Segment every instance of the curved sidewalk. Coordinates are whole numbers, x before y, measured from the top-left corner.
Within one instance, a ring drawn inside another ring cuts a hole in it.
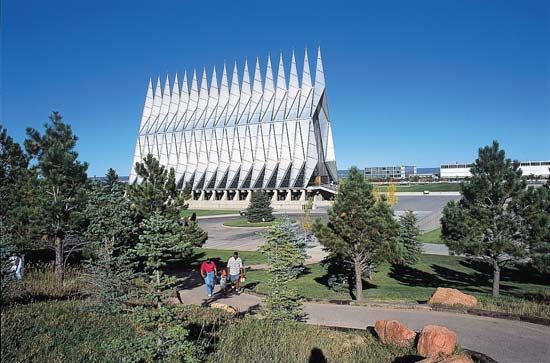
[[[459,343],[462,347],[487,354],[499,362],[521,363],[535,363],[550,362],[550,327],[523,322],[461,314],[417,309],[412,310],[340,305],[308,302],[304,304],[305,311],[307,315],[307,323],[318,325],[364,329],[368,326],[373,326],[378,319],[398,319],[412,329],[417,330],[428,324],[443,325],[455,331],[458,335]],[[215,301],[230,305],[241,311],[258,308],[261,303],[261,297],[244,293],[227,297],[216,298]],[[179,296],[183,303],[201,305],[205,303],[205,286],[196,286],[192,288],[179,291]]]

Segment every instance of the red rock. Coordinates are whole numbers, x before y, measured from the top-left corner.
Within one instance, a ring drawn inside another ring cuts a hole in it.
[[[426,358],[416,363],[473,363],[473,361],[470,357],[462,355],[449,355],[445,356],[440,356],[433,358]]]
[[[419,335],[417,346],[417,350],[418,354],[424,357],[429,357],[434,358],[443,355],[450,355],[455,350],[457,339],[456,333],[444,327],[435,325],[427,325],[422,330]]]
[[[471,295],[465,294],[456,289],[448,288],[444,288],[438,287],[428,302],[428,304],[458,305],[462,305],[468,307],[474,307],[478,304],[477,298]]]
[[[413,339],[415,338],[416,334],[415,332],[409,329],[403,324],[396,320],[378,320],[375,325],[375,330],[378,336],[382,342],[386,344],[389,343],[400,345],[405,345]]]

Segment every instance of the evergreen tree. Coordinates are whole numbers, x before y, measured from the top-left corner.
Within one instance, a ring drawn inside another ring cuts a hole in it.
[[[184,198],[177,190],[176,185],[174,169],[166,170],[165,166],[160,165],[159,161],[150,154],[143,159],[143,163],[136,162],[135,169],[139,181],[137,181],[128,187],[128,196],[131,202],[132,207],[141,219],[146,219],[150,217],[157,211],[165,215],[170,215],[173,219],[178,219],[181,209],[187,208]]]
[[[419,238],[420,232],[419,228],[417,226],[417,219],[412,211],[407,211],[404,215],[400,216],[400,234],[399,241],[403,248],[403,255],[402,253],[403,262],[407,264],[416,264],[422,252],[422,244]]]
[[[353,277],[355,282],[356,300],[362,300],[362,278],[365,273],[370,273],[377,263],[390,258],[399,233],[399,227],[393,217],[393,211],[382,195],[378,203],[373,193],[373,187],[363,176],[356,167],[352,167],[346,179],[340,183],[333,206],[329,209],[328,216],[329,221],[326,225],[317,220],[315,227],[315,233],[319,240],[329,251],[329,258],[344,265],[348,271],[353,271]]]
[[[36,174],[32,171],[28,169],[28,157],[23,151],[20,145],[14,141],[7,133],[7,130],[0,125],[0,220],[4,225],[5,230],[9,233],[11,237],[10,241],[14,248],[21,251],[32,246],[32,237],[36,232],[34,220],[36,216],[36,185],[37,181]]]
[[[268,222],[274,220],[272,207],[270,206],[271,202],[270,198],[268,194],[264,192],[252,192],[251,200],[247,210],[247,220],[252,223],[257,222]]]
[[[514,207],[524,192],[526,185],[519,168],[519,163],[505,158],[505,152],[499,148],[498,142],[494,141],[492,145],[480,148],[478,157],[470,170],[472,175],[462,186],[462,199],[458,202],[450,201],[444,209],[441,221],[442,225],[442,238],[452,252],[481,258],[493,268],[493,277],[492,296],[497,297],[499,293],[501,267],[509,261],[526,256],[526,245],[523,233],[521,216],[514,212]]]
[[[112,183],[96,184],[91,187],[88,204],[86,210],[86,215],[88,222],[86,237],[92,244],[92,257],[86,264],[85,280],[92,286],[87,293],[97,298],[99,311],[116,312],[126,308],[126,303],[132,294],[133,284],[136,277],[132,260],[127,252],[129,246],[133,245],[133,240],[136,236],[136,229],[133,214],[130,209],[128,200],[124,197],[124,186],[112,179]]]
[[[296,320],[303,317],[303,313],[301,299],[296,289],[289,286],[289,283],[297,278],[304,268],[304,262],[306,257],[305,248],[305,241],[295,226],[287,219],[270,227],[266,235],[266,242],[260,247],[260,251],[266,256],[268,263],[268,274],[267,287],[268,291],[265,306],[265,313],[268,318],[278,321],[285,320]]]
[[[55,252],[55,275],[59,284],[63,283],[64,273],[67,255],[84,243],[78,238],[83,230],[84,216],[83,210],[86,204],[87,171],[88,164],[78,162],[78,153],[74,150],[78,138],[73,135],[70,125],[62,122],[61,114],[54,111],[50,117],[51,122],[44,125],[45,131],[43,135],[33,128],[27,128],[27,137],[25,144],[26,151],[36,162],[33,168],[38,173],[37,202],[39,217],[36,221],[40,228],[42,233]]]
[[[143,232],[139,237],[139,241],[133,251],[136,255],[144,260],[144,279],[146,286],[142,297],[144,304],[136,309],[134,315],[136,322],[141,328],[143,336],[139,344],[134,347],[138,356],[148,356],[154,361],[196,361],[196,347],[187,340],[188,332],[181,325],[181,320],[178,316],[179,307],[170,306],[164,303],[165,299],[170,296],[176,284],[176,278],[164,273],[163,269],[170,260],[179,255],[190,256],[192,246],[190,242],[184,239],[183,227],[175,221],[162,215],[157,210],[151,217],[145,220]]]
[[[197,247],[201,247],[206,241],[208,237],[208,233],[201,228],[196,221],[190,219],[186,219],[184,223],[184,227],[183,231],[184,235],[184,239],[190,242],[192,246]]]
[[[550,273],[550,179],[546,184],[539,188],[529,187],[519,200],[513,206],[514,211],[521,217],[523,228],[524,237],[528,244],[529,248],[529,253],[534,266],[540,271],[544,273]]]
[[[9,258],[14,255],[16,249],[12,242],[12,237],[4,223],[0,219],[0,252],[1,274],[1,279],[0,302],[2,305],[8,301],[10,285],[14,282],[15,278],[15,273],[11,270],[12,264]]]
[[[115,170],[111,168],[109,168],[106,175],[104,183],[108,186],[112,186],[117,183],[119,183],[119,177]]]

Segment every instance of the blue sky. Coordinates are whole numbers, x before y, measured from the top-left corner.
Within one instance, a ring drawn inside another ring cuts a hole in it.
[[[349,2],[341,1],[214,2],[188,1],[42,1],[7,0],[2,2],[2,96],[1,121],[18,142],[23,140],[25,126],[41,127],[52,110],[59,110],[79,137],[78,149],[81,159],[90,162],[89,175],[102,175],[108,167],[114,167],[122,176],[129,173],[148,78],[206,65],[207,69],[235,59],[242,65],[244,58],[259,55],[264,67],[266,54],[283,51],[288,60],[294,48],[300,62],[304,47],[322,47],[338,169],[354,165],[411,164],[421,166],[436,166],[443,162],[474,160],[478,147],[497,139],[513,159],[550,159],[550,1],[502,1],[462,0]]]

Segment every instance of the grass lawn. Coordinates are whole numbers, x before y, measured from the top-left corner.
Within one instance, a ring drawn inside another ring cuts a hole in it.
[[[196,213],[197,216],[207,216],[218,215],[233,214],[237,214],[240,212],[237,210],[217,210],[195,209],[186,209],[181,211],[181,213],[180,213],[182,217],[188,217],[192,215],[192,213]]]
[[[426,232],[420,235],[420,241],[424,243],[443,244],[444,244],[442,240],[441,239],[441,230],[442,229],[438,228],[431,231]]]
[[[231,227],[268,227],[273,225],[277,223],[278,219],[275,220],[270,222],[254,222],[252,223],[243,218],[244,219],[239,219],[227,221],[223,223],[224,226]]]
[[[416,184],[402,185],[396,184],[396,192],[422,192],[426,190],[433,192],[451,192],[460,191],[460,183],[425,183],[423,184]],[[383,192],[386,192],[388,187],[387,183],[382,185],[375,185],[373,186]]]
[[[491,280],[492,276],[490,268],[481,261],[452,256],[422,255],[419,262],[413,266],[401,266],[386,264],[381,265],[371,281],[364,281],[363,285],[364,289],[363,295],[366,299],[411,302],[427,301],[436,287],[449,287],[456,288],[466,293],[482,296],[489,294],[491,290]],[[548,276],[544,277],[526,267],[517,268],[507,266],[501,270],[501,295],[518,298],[531,298],[538,293],[550,298],[550,280]],[[292,283],[304,297],[322,299],[352,299],[346,287],[338,291],[331,290],[328,285],[328,277],[326,268],[320,264],[308,265],[305,273]],[[268,275],[265,271],[252,271],[247,274],[247,286],[256,286],[256,290],[261,293],[266,291],[263,283]]]

